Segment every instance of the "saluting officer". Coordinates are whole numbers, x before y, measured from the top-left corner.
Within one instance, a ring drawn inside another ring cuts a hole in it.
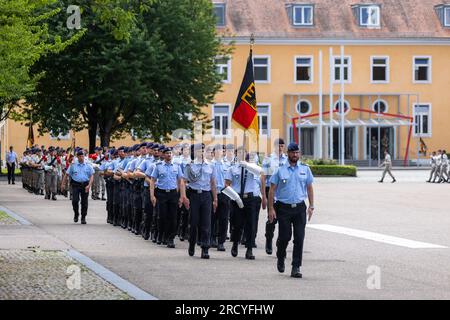
[[[172,149],[167,147],[161,151],[164,156],[164,162],[159,162],[154,169],[151,175],[150,186],[150,195],[152,204],[155,208],[157,201],[160,218],[160,226],[158,244],[162,238],[162,241],[167,242],[167,248],[175,248],[174,240],[177,229],[177,205],[181,205],[181,203],[185,197],[184,183],[182,177],[181,167],[177,164],[172,164]]]
[[[253,249],[255,242],[255,235],[256,229],[254,225],[256,220],[257,208],[258,201],[257,197],[258,193],[257,188],[260,188],[260,192],[262,196],[262,204],[264,209],[266,208],[265,183],[263,175],[258,174],[260,177],[255,176],[254,170],[250,170],[247,165],[246,159],[247,153],[244,147],[237,147],[236,161],[239,161],[228,170],[225,175],[225,183],[227,187],[231,186],[234,191],[239,194],[243,204],[243,208],[239,207],[236,201],[232,201],[232,210],[233,214],[232,221],[232,231],[231,240],[233,243],[231,251],[232,256],[236,257],[238,253],[238,245],[242,235],[243,229],[246,228],[247,240],[245,244],[247,249],[245,256],[246,259],[254,260]],[[259,187],[256,179],[260,178],[261,184]],[[261,170],[257,165],[253,165]]]
[[[306,215],[309,221],[313,213],[314,207],[313,176],[310,168],[299,161],[300,155],[300,151],[297,143],[290,143],[288,147],[288,162],[282,166],[272,175],[270,182],[271,184],[269,194],[269,218],[272,222],[277,217],[279,228],[277,243],[277,267],[279,272],[284,272],[285,266],[286,249],[291,238],[293,229],[294,235],[292,259],[292,268],[291,277],[301,278],[300,268],[302,264],[303,244],[305,235]],[[308,197],[309,205],[308,210],[305,201]]]
[[[197,240],[197,234],[201,235],[199,240],[202,250],[201,259],[209,259],[209,255],[208,251],[210,246],[211,228],[211,210],[216,211],[217,205],[217,193],[214,168],[211,164],[205,162],[204,155],[204,144],[196,144],[191,146],[191,155],[193,162],[185,166],[184,178],[188,184],[187,195],[189,199],[185,201],[186,207],[190,209],[190,229],[188,254],[192,257],[195,253],[195,247]]]
[[[93,178],[94,170],[91,165],[86,163],[84,157],[84,153],[81,149],[76,153],[78,161],[75,163],[71,164],[64,179],[67,179],[67,175],[69,175],[71,179],[72,190],[73,194],[72,204],[74,213],[74,223],[78,222],[79,212],[79,202],[81,196],[81,224],[86,224],[86,219],[88,207],[88,203],[89,191],[91,187],[93,182]],[[65,186],[65,181],[63,181],[62,185]]]
[[[266,177],[266,187],[265,189],[266,195],[267,198],[270,187],[270,179],[273,174],[280,166],[284,165],[287,161],[287,157],[285,153],[284,154],[285,143],[283,139],[279,138],[274,141],[274,147],[273,151],[270,156],[265,158],[263,162],[263,167],[264,173]],[[266,242],[265,249],[267,254],[271,255],[273,250],[272,247],[272,240],[274,236],[275,227],[278,219],[274,219],[271,223],[267,218],[265,232]]]

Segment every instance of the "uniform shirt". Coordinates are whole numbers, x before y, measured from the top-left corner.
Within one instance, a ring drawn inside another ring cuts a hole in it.
[[[183,174],[185,171],[185,169],[188,163],[189,165],[192,161],[190,157],[191,156],[185,157],[182,156],[180,157],[181,161],[181,167]]]
[[[147,157],[141,162],[137,168],[142,172],[148,177],[151,178],[151,175],[155,166],[155,163],[153,157]],[[149,186],[147,182],[145,180],[144,182],[144,186],[147,187]]]
[[[58,172],[58,167],[60,166],[58,162],[58,158],[57,156],[53,157],[51,156],[47,156],[46,161],[43,161],[44,165],[44,169],[49,172]]]
[[[448,163],[448,158],[447,154],[443,154],[442,156],[442,160],[441,161],[443,166],[448,166],[449,162]]]
[[[430,163],[432,168],[435,168],[436,166],[436,156],[431,156],[430,159]]]
[[[392,164],[391,160],[391,156],[388,154],[386,154],[384,162],[385,165],[388,166]]]
[[[225,171],[227,171],[235,164],[235,160],[234,156],[232,159],[227,159],[229,158],[224,157],[222,160],[224,166],[223,167]]]
[[[204,162],[199,162],[195,160],[190,165],[193,175],[201,174],[200,178],[196,181],[190,181],[188,177],[186,171],[183,175],[185,180],[188,181],[189,188],[196,190],[211,191],[211,178],[215,180],[215,172],[214,165],[210,163]]]
[[[231,181],[231,186],[237,193],[241,194],[241,179],[242,167],[238,164],[234,164],[225,174],[225,179]],[[253,174],[247,170],[244,170],[244,172],[247,171],[247,177],[245,182],[244,191],[243,193],[248,193],[252,192],[257,197],[259,187]]]
[[[94,174],[94,170],[91,165],[90,165],[86,163],[73,163],[75,164],[71,164],[67,173],[71,178],[73,180],[80,183],[87,182],[89,181],[90,177]]]
[[[6,155],[6,159],[7,163],[12,164],[16,162],[17,160],[17,154],[13,151],[11,152],[7,152]]]
[[[307,197],[307,187],[313,183],[313,174],[308,166],[298,162],[293,166],[288,162],[279,168],[272,176],[269,183],[276,185],[276,189],[275,196],[277,200],[285,204],[296,204],[304,201]]]
[[[167,190],[172,190],[177,188],[178,184],[177,185],[178,179],[183,177],[182,171],[180,166],[176,164],[164,162],[159,162],[161,163],[157,163],[151,175],[156,181],[156,187],[160,189]]]
[[[213,164],[215,171],[215,178],[217,190],[222,190],[225,186],[225,176],[224,165],[222,161],[223,160],[213,160]]]
[[[264,173],[266,177],[266,186],[270,186],[270,178],[277,169],[281,166],[285,164],[288,160],[287,156],[285,154],[277,155],[276,153],[272,153],[270,156],[265,158],[262,165]]]
[[[125,173],[131,172],[131,174],[135,170],[137,162],[140,159],[136,157],[132,157],[128,163],[127,164],[124,170]]]
[[[113,162],[112,167],[110,168],[115,174],[119,168],[122,168],[123,162],[125,162],[126,157],[122,159],[118,158],[114,161]]]

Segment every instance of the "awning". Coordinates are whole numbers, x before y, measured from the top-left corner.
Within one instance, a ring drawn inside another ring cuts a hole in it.
[[[366,127],[375,127],[410,126],[414,124],[404,119],[386,119],[382,118],[380,119],[344,119],[344,126],[347,127],[363,126]],[[320,125],[320,119],[303,119],[296,122],[296,127],[316,127]],[[332,127],[337,127],[341,126],[341,121],[333,118],[332,123]],[[325,127],[330,126],[330,122],[328,118],[322,121],[322,125]]]

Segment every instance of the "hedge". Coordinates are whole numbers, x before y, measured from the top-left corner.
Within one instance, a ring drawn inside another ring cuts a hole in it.
[[[347,176],[356,177],[357,173],[357,168],[354,166],[329,165],[328,165],[310,165],[311,170],[314,176]]]

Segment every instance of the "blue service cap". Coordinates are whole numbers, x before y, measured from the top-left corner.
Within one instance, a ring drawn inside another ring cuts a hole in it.
[[[293,142],[291,142],[288,146],[288,151],[298,151],[300,150],[298,144]]]
[[[154,144],[150,142],[146,144],[147,149],[148,148],[152,148]]]
[[[158,149],[158,151],[163,151],[166,147],[167,146],[161,145],[160,145]]]
[[[116,150],[121,151],[125,151],[125,147],[123,146],[121,146]]]
[[[159,149],[160,145],[158,143],[154,143],[152,147],[152,149]]]
[[[140,144],[139,147],[140,148],[145,147],[148,145],[146,144],[148,143],[144,142]]]
[[[173,148],[169,147],[164,147],[166,148],[162,149],[162,153],[170,152],[174,149]]]
[[[84,155],[84,154],[83,150],[79,149],[76,153],[77,157],[78,156]]]

